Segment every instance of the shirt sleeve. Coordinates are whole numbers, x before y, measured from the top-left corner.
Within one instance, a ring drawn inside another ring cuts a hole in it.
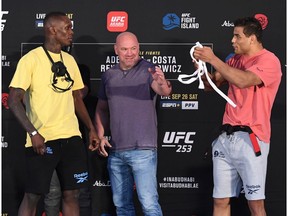
[[[281,76],[281,67],[279,59],[273,54],[271,53],[267,53],[256,60],[255,64],[247,69],[247,70],[252,72],[259,76],[265,86],[269,86],[275,82],[278,81]]]
[[[30,86],[32,78],[34,67],[35,67],[32,60],[28,61],[27,56],[28,55],[24,55],[19,61],[17,65],[16,70],[12,79],[10,83],[9,87],[18,88],[20,88],[26,91]]]

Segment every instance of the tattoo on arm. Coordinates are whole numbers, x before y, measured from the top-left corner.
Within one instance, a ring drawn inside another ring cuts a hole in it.
[[[34,131],[35,129],[35,128],[29,120],[26,114],[25,109],[23,102],[23,100],[25,92],[23,89],[17,88],[11,88],[10,91],[9,95],[8,102],[9,107],[15,116],[22,126],[27,132]]]

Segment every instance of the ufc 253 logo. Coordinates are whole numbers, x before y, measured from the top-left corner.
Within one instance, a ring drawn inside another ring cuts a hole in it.
[[[176,148],[176,152],[181,153],[188,153],[192,151],[192,149],[194,141],[194,137],[196,134],[196,132],[165,132],[163,140],[163,144],[162,147],[174,147]]]
[[[1,22],[1,31],[3,31],[5,26],[6,20],[7,19],[3,19],[3,15],[5,15],[9,13],[9,11],[1,11],[0,14],[1,12],[0,16]]]

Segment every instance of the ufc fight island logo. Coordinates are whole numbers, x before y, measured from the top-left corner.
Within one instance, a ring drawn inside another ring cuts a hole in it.
[[[107,15],[107,30],[111,32],[123,32],[127,30],[128,26],[128,14],[124,11],[110,11]]]

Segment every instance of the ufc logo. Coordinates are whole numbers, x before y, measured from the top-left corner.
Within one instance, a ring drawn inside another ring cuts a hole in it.
[[[124,22],[125,20],[125,16],[114,16],[111,18],[111,22]]]
[[[128,14],[124,11],[110,11],[107,15],[107,30],[111,32],[123,32],[127,30],[128,26]]]
[[[9,13],[9,11],[2,11],[0,12],[1,26],[1,31],[3,31],[5,26],[6,20],[7,19],[2,19],[3,17],[3,15],[5,15]]]
[[[182,140],[183,140],[185,144],[192,144],[194,143],[193,136],[197,135],[196,134],[196,132],[165,132],[164,139],[163,138],[163,143],[169,143],[169,144],[173,143],[177,144]]]

